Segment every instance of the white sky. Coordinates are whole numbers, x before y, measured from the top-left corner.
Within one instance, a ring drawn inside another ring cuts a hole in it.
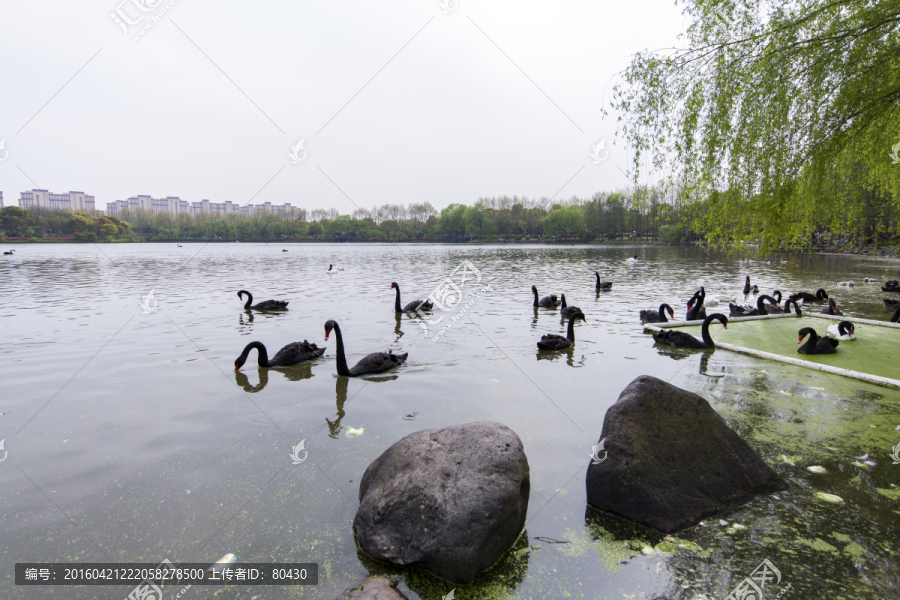
[[[286,202],[308,208],[336,208],[342,213],[387,202],[431,202],[439,209],[453,202],[469,203],[481,196],[510,195],[572,197],[625,187],[629,159],[621,139],[615,142],[615,115],[602,119],[601,109],[609,105],[612,77],[626,67],[633,52],[671,46],[685,23],[673,0],[614,2],[607,0],[449,0],[453,10],[442,14],[440,0],[286,0],[260,3],[229,0],[179,0],[135,43],[130,38],[171,0],[126,0],[120,9],[132,19],[148,14],[125,35],[110,16],[122,0],[5,0],[0,5],[0,134],[10,155],[0,165],[0,185],[7,206],[16,205],[20,192],[34,187],[93,194],[101,210],[111,201],[139,194],[243,203]],[[598,165],[589,157],[593,145],[605,137],[610,157]],[[302,138],[307,158],[294,165],[287,153]],[[156,8],[144,14],[135,6],[143,2]]]

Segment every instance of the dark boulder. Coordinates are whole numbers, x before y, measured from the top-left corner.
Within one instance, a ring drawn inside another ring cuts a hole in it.
[[[396,588],[397,582],[387,577],[381,576],[375,576],[371,577],[364,577],[349,588],[337,599],[340,600],[408,600],[406,596],[399,592]]]
[[[629,384],[606,414],[601,437],[607,456],[601,463],[589,465],[586,480],[588,505],[627,518],[664,533],[672,533],[697,524],[701,519],[746,503],[756,494],[786,489],[786,484],[725,422],[702,397],[650,376],[640,376]]]
[[[514,544],[524,526],[530,490],[529,467],[520,438],[506,426],[492,422],[477,422],[443,428],[419,431],[402,439],[390,447],[367,468],[360,483],[360,504],[353,526],[360,548],[373,559],[397,565],[418,565],[445,579],[458,583],[471,582],[479,571],[492,565]]]

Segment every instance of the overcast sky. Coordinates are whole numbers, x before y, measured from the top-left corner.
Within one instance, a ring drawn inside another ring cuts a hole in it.
[[[601,110],[609,105],[612,81],[636,51],[671,46],[686,23],[673,0],[614,2],[606,0],[444,0],[450,10],[444,13],[440,0],[296,0],[255,3],[226,0],[8,0],[0,3],[0,130],[8,156],[0,165],[0,185],[7,206],[16,205],[20,192],[35,187],[93,194],[101,210],[111,201],[141,194],[244,203],[285,202],[308,208],[336,208],[342,213],[387,202],[471,203],[480,196],[505,195],[582,197],[627,186],[628,155],[621,139],[615,141],[615,114],[603,120]],[[597,165],[589,153],[605,137],[609,156]],[[304,146],[295,165],[289,154],[301,138]],[[117,15],[138,24],[119,26],[110,15]]]

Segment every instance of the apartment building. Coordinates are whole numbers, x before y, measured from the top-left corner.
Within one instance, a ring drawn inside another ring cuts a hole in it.
[[[67,193],[52,193],[44,189],[34,189],[20,193],[19,206],[24,209],[43,208],[54,210],[85,211],[95,211],[95,197],[79,191],[71,191]]]
[[[218,203],[205,199],[197,202],[188,202],[177,197],[153,198],[148,195],[140,195],[123,200],[118,200],[107,204],[107,215],[122,217],[127,211],[142,210],[155,214],[163,212],[173,214],[186,213],[191,215],[208,214],[219,216],[225,216],[235,214],[249,217],[259,212],[290,215],[299,220],[306,220],[306,211],[298,207],[293,207],[289,202],[282,205],[274,205],[270,202],[258,205],[242,205],[229,201]]]

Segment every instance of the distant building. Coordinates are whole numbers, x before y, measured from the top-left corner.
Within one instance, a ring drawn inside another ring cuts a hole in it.
[[[41,189],[33,189],[29,191],[20,192],[19,206],[24,209],[39,208],[45,208],[50,210],[95,211],[95,198],[80,191],[70,191],[69,193],[57,194]]]
[[[111,216],[123,216],[126,211],[143,210],[153,214],[162,213],[176,214],[185,213],[192,215],[205,214],[224,216],[235,214],[249,217],[258,212],[273,214],[288,214],[299,220],[306,220],[306,211],[298,207],[292,207],[289,202],[282,205],[273,205],[269,202],[259,205],[241,205],[228,201],[220,203],[212,202],[205,199],[198,202],[189,202],[176,197],[169,197],[156,199],[148,195],[140,195],[123,200],[118,200],[107,204],[107,214]]]

